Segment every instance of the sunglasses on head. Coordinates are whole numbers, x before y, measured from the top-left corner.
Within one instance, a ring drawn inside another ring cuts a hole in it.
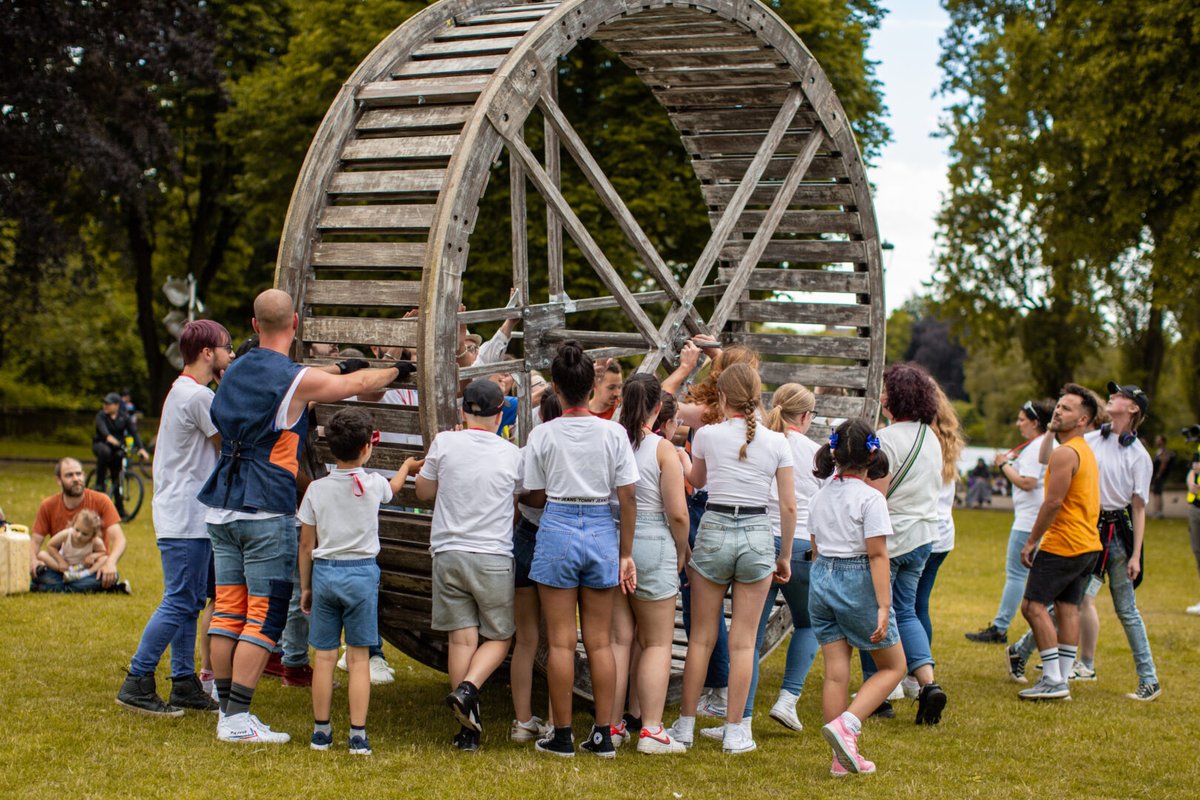
[[[1039,417],[1032,401],[1026,401],[1021,409],[1031,421],[1037,421]]]

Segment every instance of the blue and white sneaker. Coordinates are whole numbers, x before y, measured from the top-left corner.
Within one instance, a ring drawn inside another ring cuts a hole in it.
[[[349,750],[350,754],[361,755],[371,755],[372,751],[370,747],[368,738],[364,736],[354,736],[349,739]]]
[[[319,751],[326,751],[330,749],[332,745],[332,734],[326,732],[314,731],[310,741],[310,745],[311,749]]]

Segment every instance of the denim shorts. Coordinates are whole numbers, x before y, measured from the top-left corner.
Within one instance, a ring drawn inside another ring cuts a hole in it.
[[[536,586],[530,578],[530,570],[532,565],[537,538],[538,526],[522,516],[514,529],[513,542],[513,555],[515,571],[515,588],[524,588]]]
[[[634,598],[643,601],[656,601],[674,597],[679,591],[679,577],[676,571],[677,550],[664,514],[660,512],[638,512],[632,552],[637,574]]]
[[[769,519],[766,514],[748,515],[736,515],[708,510],[702,518],[697,533],[690,566],[706,579],[719,584],[727,584],[733,581],[744,583],[756,583],[771,575],[775,567],[775,539]]]
[[[380,571],[374,558],[342,560],[314,559],[312,575],[312,611],[309,624],[309,643],[317,650],[336,650],[341,642],[341,634],[344,629],[346,646],[367,647],[376,645],[379,640],[378,625],[378,601],[380,581]]]
[[[274,647],[284,627],[293,590],[293,579],[297,556],[297,542],[294,515],[282,515],[263,519],[245,519],[207,526],[213,549],[216,590],[216,601],[210,633],[253,643],[268,648]]]
[[[810,571],[809,615],[817,641],[823,646],[845,639],[852,647],[864,651],[885,649],[901,642],[894,610],[889,608],[887,634],[881,642],[872,642],[870,638],[876,627],[878,607],[868,559],[864,556],[841,558],[818,556]]]
[[[433,592],[431,629],[446,632],[478,627],[480,637],[495,641],[510,639],[515,631],[513,602],[514,594],[514,559],[508,556],[455,550],[434,553],[432,565]]]
[[[574,588],[607,589],[616,587],[619,581],[618,566],[619,544],[617,531],[607,504],[568,504],[548,502],[539,527],[530,575],[534,582],[555,588]]]

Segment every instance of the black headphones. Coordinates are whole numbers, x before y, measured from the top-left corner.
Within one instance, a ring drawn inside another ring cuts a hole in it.
[[[1130,447],[1137,439],[1137,435],[1135,431],[1133,432],[1127,432],[1123,433],[1118,436],[1118,442],[1121,447]],[[1101,426],[1100,431],[1102,438],[1107,439],[1112,433],[1112,423],[1106,423]]]

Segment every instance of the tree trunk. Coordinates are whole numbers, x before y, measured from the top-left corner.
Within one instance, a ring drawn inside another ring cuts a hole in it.
[[[137,324],[147,365],[151,398],[150,408],[160,408],[167,389],[163,384],[165,378],[153,302],[154,289],[152,265],[154,246],[147,234],[147,224],[136,204],[131,203],[125,208],[126,228],[129,245],[129,251],[135,275],[135,289],[137,313]]]

